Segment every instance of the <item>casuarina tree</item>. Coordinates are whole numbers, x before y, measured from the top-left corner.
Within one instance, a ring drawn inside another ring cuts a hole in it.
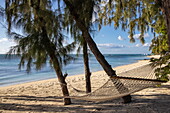
[[[48,61],[54,69],[60,83],[63,95],[64,96],[69,96],[69,91],[68,93],[67,85],[65,80],[66,76],[63,75],[62,70],[62,65],[67,63],[72,57],[67,54],[73,50],[75,46],[73,43],[68,45],[63,46],[64,40],[64,36],[62,35],[61,18],[59,17],[57,12],[54,13],[51,9],[51,2],[47,0],[23,0],[25,1],[19,0],[6,0],[6,15],[8,26],[8,32],[14,39],[17,43],[17,45],[12,47],[10,51],[9,50],[9,54],[16,54],[20,56],[21,57],[20,64],[19,63],[20,68],[26,64],[28,73],[31,69],[32,65],[34,65],[37,70],[41,69]],[[18,28],[22,30],[23,31],[22,35],[10,32],[12,28]],[[66,105],[71,104],[71,102],[70,98],[64,98],[64,104]]]

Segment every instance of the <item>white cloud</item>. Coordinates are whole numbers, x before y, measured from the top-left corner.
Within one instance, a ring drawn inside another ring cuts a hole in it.
[[[124,37],[118,36],[118,40],[122,40],[121,41],[126,39],[122,38]]]
[[[144,33],[144,38],[146,38],[150,37],[150,36],[147,32],[145,35]]]
[[[122,45],[117,45],[110,43],[106,43],[108,44],[98,44],[96,45],[100,48],[124,48],[126,46]]]
[[[144,43],[146,44],[141,45],[143,44],[136,44],[135,47],[149,47],[151,45],[148,43]]]
[[[0,38],[0,43],[5,42],[9,41],[8,40],[7,38],[2,38],[1,40]]]
[[[133,37],[133,38],[138,39],[140,35],[141,34],[135,34]]]
[[[17,44],[12,40],[7,39],[9,38],[0,38],[0,54],[4,54],[8,52],[11,46],[13,46]]]
[[[151,45],[148,43],[146,43],[142,46],[147,47]]]
[[[140,47],[141,45],[140,44],[136,44],[135,47]]]
[[[134,33],[133,38],[138,39],[139,39],[139,38],[141,34],[139,33],[140,34],[135,34]],[[146,38],[150,37],[150,36],[147,32],[145,35],[144,33],[144,38]],[[130,38],[129,35],[128,38]]]
[[[99,48],[102,53],[105,54],[149,54],[150,53],[147,47],[143,47],[142,44],[140,47],[130,46],[132,47],[125,46],[122,48],[105,48],[103,47],[104,48]]]

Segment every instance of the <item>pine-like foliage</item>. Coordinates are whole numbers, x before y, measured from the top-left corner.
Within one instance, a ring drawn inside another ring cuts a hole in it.
[[[154,29],[150,26],[154,26],[158,23],[156,22],[162,22],[163,20],[164,22],[162,13],[159,7],[159,4],[155,3],[154,0],[113,0],[105,1],[103,0],[102,4],[103,2],[102,10],[99,14],[99,20],[101,25],[111,25],[113,22],[113,24],[116,29],[119,27],[120,27],[124,30],[128,30],[129,34],[130,41],[133,42],[135,41],[133,37],[136,31],[140,31],[140,35],[141,34],[139,38],[142,44],[143,43],[145,42],[144,37],[144,33],[149,31],[150,30],[154,31]]]
[[[41,69],[46,63],[48,61],[51,63],[51,60],[49,61],[49,54],[48,52],[49,46],[51,46],[55,48],[54,52],[56,57],[57,57],[59,62],[59,67],[62,67],[62,64],[66,64],[72,59],[73,59],[68,53],[72,51],[75,47],[74,43],[66,45],[62,45],[64,44],[64,35],[62,34],[63,30],[62,25],[61,27],[62,20],[60,16],[59,18],[59,13],[51,10],[51,1],[49,0],[7,0],[6,3],[6,14],[8,25],[8,31],[9,33],[14,39],[17,43],[17,45],[13,47],[10,48],[12,49],[8,52],[9,56],[11,54],[16,54],[20,56],[21,56],[19,67],[20,68],[26,64],[27,68],[27,72],[30,72],[32,66],[35,65],[36,69],[37,70]],[[11,31],[12,27],[13,28],[21,29],[23,33],[22,35],[12,32]],[[44,41],[45,38],[48,38],[49,42]],[[50,41],[50,45],[49,44]]]
[[[150,50],[151,50],[153,54],[155,54],[160,55],[158,54],[162,55],[166,54],[166,53],[168,50],[168,45],[167,41],[168,43],[168,38],[166,28],[164,23],[162,23],[162,26],[156,26],[154,27],[156,34],[159,34],[153,38],[152,41],[151,45],[150,46]]]
[[[166,29],[164,23],[162,23],[162,26],[155,26],[155,28],[154,28],[156,33],[159,34],[159,35],[153,38],[152,43],[150,47],[150,50],[152,50],[152,53],[155,54],[161,55],[162,56],[158,59],[151,59],[151,62],[152,60],[154,66],[158,66],[159,68],[154,71],[156,71],[156,75],[158,79],[167,81],[169,80],[168,76],[170,72],[170,61],[169,63],[170,55],[168,51],[167,53],[168,49],[168,38]]]
[[[91,88],[90,77],[91,75],[89,65],[88,52],[88,47],[86,42],[83,36],[83,34],[76,24],[75,20],[74,19],[71,15],[69,9],[66,7],[64,11],[64,24],[63,24],[67,30],[67,32],[71,34],[71,35],[78,46],[77,50],[77,54],[78,56],[82,49],[84,64],[84,69],[86,81],[86,92],[91,92]],[[98,5],[96,3],[97,1],[95,0],[70,0],[70,2],[75,8],[75,9],[81,20],[84,24],[89,32],[89,33],[93,34],[94,33],[93,26],[94,23],[93,18],[95,14],[94,7]]]
[[[99,28],[103,25],[114,25],[115,30],[116,29],[121,26],[122,30],[128,30],[129,34],[129,37],[131,42],[135,42],[135,40],[133,36],[137,30],[141,33],[139,38],[142,44],[146,43],[145,42],[144,37],[144,33],[151,31],[154,33],[155,37],[153,38],[151,46],[150,45],[150,50],[155,54],[160,54],[163,56],[158,60],[152,60],[158,65],[167,65],[164,67],[162,67],[157,70],[156,71],[159,78],[167,80],[167,76],[170,72],[169,68],[168,70],[169,64],[169,54],[167,54],[168,48],[170,45],[168,47],[168,39],[167,32],[166,34],[167,29],[164,12],[163,12],[162,8],[163,4],[164,1],[154,0],[111,0],[107,1],[103,0],[102,3],[103,5],[101,6],[102,10],[99,14],[99,19],[100,25],[99,23]]]

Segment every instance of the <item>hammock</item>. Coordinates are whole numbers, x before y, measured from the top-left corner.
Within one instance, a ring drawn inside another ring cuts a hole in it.
[[[155,68],[153,69],[151,65],[143,65],[145,66],[134,68],[136,69],[129,70],[125,72],[121,73],[118,74],[118,76],[114,76],[109,78],[107,82],[102,86],[95,90],[90,93],[85,93],[85,91],[79,90],[75,88],[71,85],[72,90],[70,90],[70,96],[65,96],[65,98],[71,98],[83,100],[92,101],[104,101],[119,98],[141,90],[149,87],[153,87],[157,85],[162,85],[160,84],[165,82],[166,81],[157,80],[155,74],[154,75]],[[139,73],[136,73],[136,77],[133,72],[137,72],[141,69],[143,70],[147,70]],[[151,70],[149,75],[148,72],[149,70]]]

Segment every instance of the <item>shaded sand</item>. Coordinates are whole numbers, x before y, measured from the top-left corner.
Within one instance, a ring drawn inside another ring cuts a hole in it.
[[[123,104],[121,99],[112,100],[104,102],[92,102],[76,100],[72,100],[73,104],[65,106],[63,106],[61,88],[60,90],[60,85],[56,79],[49,79],[51,80],[46,80],[28,83],[0,88],[0,113],[57,113],[112,113],[170,113],[170,82],[164,84],[160,87],[152,88],[148,88],[139,92],[132,94],[133,102],[128,104]],[[101,86],[108,80],[108,76],[102,71],[93,72],[91,77],[92,81],[92,89],[94,90]],[[75,76],[67,77],[67,81],[75,87],[81,89],[85,88],[84,75],[77,75]],[[118,67],[114,68],[118,74],[119,73],[126,71],[149,64],[149,60],[144,60],[136,63]],[[138,71],[133,73],[139,73],[143,71],[141,67]]]
[[[151,55],[146,57],[153,58],[159,59],[160,57],[160,55]]]

